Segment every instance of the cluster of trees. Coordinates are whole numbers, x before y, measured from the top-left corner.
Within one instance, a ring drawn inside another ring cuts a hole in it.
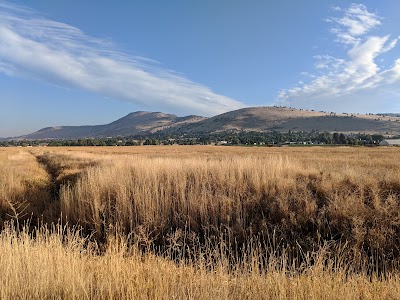
[[[273,132],[257,132],[221,133],[216,135],[219,140],[223,140],[232,145],[245,144],[249,145],[270,144],[320,144],[337,145],[335,144],[344,145],[364,145],[377,144],[384,139],[384,135],[373,134],[375,135],[363,134],[358,134],[346,135],[342,133],[318,132],[319,131],[305,132],[301,131],[295,132],[290,131],[285,133],[275,131]]]
[[[62,139],[40,140],[20,140],[0,141],[0,146],[4,147],[11,146],[20,146],[24,147],[29,146],[116,146],[120,144],[125,146],[135,145],[139,145],[139,143],[135,143],[131,140],[124,140],[123,144],[119,138],[106,138],[102,139],[94,138],[87,138],[85,139],[70,139],[66,140]]]
[[[384,139],[384,135],[374,134],[361,134],[363,133],[347,135],[343,133],[336,133],[312,131],[312,132],[295,131],[281,132],[276,131],[268,132],[244,132],[227,131],[216,133],[202,133],[188,134],[181,133],[157,134],[157,133],[145,135],[127,137],[107,138],[95,138],[62,140],[32,140],[4,141],[0,142],[0,146],[100,146],[127,146],[150,145],[158,145],[162,144],[167,145],[175,144],[186,145],[222,143],[232,145],[258,145],[291,144],[315,144],[338,145],[372,145],[377,144]]]

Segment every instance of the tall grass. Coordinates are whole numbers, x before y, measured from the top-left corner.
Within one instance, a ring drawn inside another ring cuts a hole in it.
[[[311,265],[305,265],[302,270],[295,274],[286,268],[291,264],[284,255],[271,260],[268,271],[262,274],[257,271],[251,271],[252,265],[246,265],[229,272],[223,263],[210,270],[209,266],[213,264],[206,260],[200,261],[195,265],[179,265],[159,256],[155,256],[150,253],[142,254],[120,237],[114,238],[110,237],[103,255],[98,255],[97,244],[89,241],[78,232],[62,226],[44,227],[30,234],[25,230],[20,231],[8,225],[0,234],[0,268],[2,272],[0,279],[0,299],[7,299],[398,299],[400,292],[400,283],[398,274],[388,274],[384,279],[361,272],[357,274],[349,274],[339,268],[335,270],[325,263],[335,265],[334,261],[325,259],[323,251],[308,254],[308,258],[318,262]]]
[[[367,172],[367,168],[344,167],[339,173],[338,168],[318,162],[305,168],[301,160],[281,155],[272,155],[261,159],[256,157],[176,158],[152,158],[136,156],[105,157],[102,163],[83,172],[75,184],[64,186],[60,195],[61,211],[71,223],[80,225],[104,239],[110,230],[117,228],[126,234],[133,232],[140,236],[144,234],[157,247],[170,247],[171,239],[187,245],[207,240],[214,244],[219,243],[222,235],[225,242],[229,239],[230,246],[241,252],[250,240],[256,239],[264,244],[273,231],[282,245],[294,251],[293,255],[298,256],[300,247],[305,252],[316,250],[323,241],[334,241],[348,244],[348,253],[352,262],[357,258],[361,268],[369,258],[378,261],[380,267],[389,268],[397,266],[400,247],[399,235],[400,213],[399,201],[400,191],[399,170],[390,169],[372,170]]]
[[[0,212],[3,230],[0,234],[0,270],[4,270],[0,282],[0,299],[24,298],[171,299],[231,299],[370,299],[383,298],[396,299],[400,293],[399,274],[400,238],[400,161],[396,149],[315,148],[311,149],[258,149],[211,147],[133,147],[134,156],[119,152],[114,147],[104,152],[93,147],[85,151],[74,149],[25,151],[0,149]]]
[[[17,221],[32,218],[39,218],[47,208],[49,204],[48,186],[49,180],[49,176],[45,170],[38,164],[34,156],[25,151],[6,151],[4,150],[0,152],[0,229],[6,220],[13,219]]]

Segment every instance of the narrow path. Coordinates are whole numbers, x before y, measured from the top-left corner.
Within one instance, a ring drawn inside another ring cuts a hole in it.
[[[68,158],[61,157],[56,153],[41,151],[31,151],[31,153],[36,159],[41,168],[48,174],[48,181],[45,188],[47,196],[47,200],[46,204],[42,209],[41,220],[46,223],[57,223],[61,217],[61,212],[60,191],[63,185],[67,183],[74,184],[81,173],[83,169],[79,169],[75,172],[71,172],[71,165],[73,164],[74,160],[69,161]]]
[[[45,170],[49,175],[50,181],[49,180],[48,190],[50,194],[50,197],[52,202],[60,200],[59,199],[59,192],[61,184],[61,182],[59,182],[58,178],[60,174],[60,170],[50,163],[50,161],[46,156],[45,154],[39,155],[32,154],[36,157],[36,158],[38,162]]]
[[[60,196],[60,188],[65,184],[75,184],[78,178],[86,168],[96,165],[98,163],[90,159],[84,160],[80,158],[73,155],[68,155],[61,153],[46,152],[42,151],[38,152],[32,151],[31,154],[36,157],[36,159],[39,164],[48,174],[50,179],[49,188],[49,192],[51,193],[51,197],[53,201],[58,201]]]

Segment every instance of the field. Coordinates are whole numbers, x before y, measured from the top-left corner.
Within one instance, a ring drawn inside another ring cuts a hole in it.
[[[331,147],[289,148],[200,146],[140,146],[142,147],[0,148],[0,299],[300,299],[400,299],[400,153],[397,148]]]

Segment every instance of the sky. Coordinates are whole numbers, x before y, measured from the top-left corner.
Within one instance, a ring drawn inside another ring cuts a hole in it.
[[[0,137],[16,136],[33,132],[48,126],[106,124],[135,111],[160,111],[181,116],[192,114],[210,116],[245,107],[275,105],[327,111],[357,113],[400,112],[400,0],[391,0],[354,2],[341,0],[270,1],[260,0],[194,0],[146,1],[64,0],[6,1],[0,0]]]

